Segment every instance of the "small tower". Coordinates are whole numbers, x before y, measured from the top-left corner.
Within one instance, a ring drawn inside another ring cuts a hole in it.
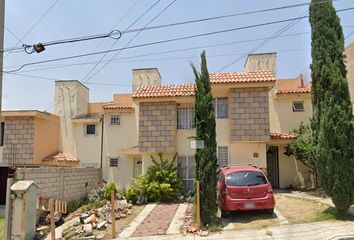
[[[157,68],[142,68],[140,69],[134,69],[132,70],[133,80],[133,84],[132,91],[135,92],[139,87],[144,86],[160,85],[161,83],[161,76]]]

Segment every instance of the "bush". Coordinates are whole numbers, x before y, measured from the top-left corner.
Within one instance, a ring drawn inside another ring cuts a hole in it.
[[[84,197],[79,198],[81,199],[69,201],[67,205],[67,210],[68,214],[75,211],[77,209],[84,205],[88,204],[89,202],[89,200],[87,196],[82,196]]]
[[[175,166],[175,162],[177,155],[177,153],[174,157],[172,161],[166,160],[168,159],[163,159],[162,153],[159,153],[159,162],[157,161],[151,156],[153,165],[148,168],[146,174],[142,175],[135,179],[132,186],[128,190],[126,194],[126,198],[134,203],[141,204],[148,202],[163,202],[170,201],[175,199],[182,188],[183,183],[177,174],[177,167]]]
[[[107,200],[111,200],[111,193],[113,190],[115,194],[117,193],[117,189],[114,183],[112,182],[110,182],[110,184],[109,182],[105,188],[104,197]]]

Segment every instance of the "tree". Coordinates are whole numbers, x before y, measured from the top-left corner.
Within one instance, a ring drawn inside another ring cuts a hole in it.
[[[207,66],[205,50],[201,55],[201,72],[199,73],[195,66],[191,64],[195,77],[196,86],[195,105],[196,129],[196,139],[204,141],[204,148],[197,148],[195,157],[196,161],[196,180],[199,180],[201,185],[200,191],[201,213],[201,222],[203,226],[215,223],[217,210],[216,189],[216,177],[217,167],[216,144],[215,116],[211,86]]]
[[[340,21],[333,6],[332,1],[324,2],[320,0],[312,0],[310,6],[310,22],[312,29],[312,62],[311,66],[312,74],[312,91],[313,117],[311,123],[313,138],[313,156],[318,174],[318,180],[325,193],[330,196],[338,212],[342,217],[346,214],[350,205],[353,201],[353,196],[354,180],[353,175],[354,171],[353,142],[354,138],[352,109],[346,77],[346,68],[344,62],[344,37]]]
[[[288,152],[310,169],[312,173],[315,173],[316,171],[315,163],[313,158],[312,157],[313,142],[311,129],[309,125],[307,124],[301,123],[299,127],[293,131],[296,137],[296,139],[291,142],[288,146]]]

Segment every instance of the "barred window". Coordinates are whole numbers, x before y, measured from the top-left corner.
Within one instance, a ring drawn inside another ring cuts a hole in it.
[[[229,156],[228,147],[226,146],[219,146],[218,149],[218,163],[220,167],[223,166],[227,166],[228,164],[228,160]]]
[[[110,167],[118,167],[118,158],[110,158]]]
[[[293,107],[293,112],[303,112],[304,110],[304,102],[293,102],[292,109]]]
[[[193,190],[193,185],[195,178],[195,158],[192,156],[179,156],[177,159],[178,172],[179,176],[182,180],[184,183],[185,189],[186,191]]]
[[[184,108],[177,108],[177,129],[192,129],[196,127],[195,115],[195,111],[194,107],[188,107]]]
[[[110,125],[119,125],[120,123],[120,116],[118,115],[111,115],[110,121]]]
[[[218,97],[220,98],[216,98],[216,112],[217,118],[221,119],[228,118],[228,98],[226,97]]]
[[[92,124],[88,124],[87,126],[86,124],[86,135],[95,135],[96,133],[96,125]]]

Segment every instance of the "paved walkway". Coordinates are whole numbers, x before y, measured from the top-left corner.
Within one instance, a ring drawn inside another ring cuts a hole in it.
[[[137,228],[131,236],[134,237],[141,237],[166,234],[167,231],[174,217],[179,206],[179,204],[158,204]]]
[[[219,233],[211,234],[206,237],[202,237],[194,235],[190,235],[184,236],[180,234],[176,235],[170,235],[142,237],[128,238],[131,240],[177,240],[175,239],[190,240],[200,239],[211,240],[231,239],[240,240],[335,240],[354,239],[354,222],[336,221],[330,221],[326,222],[322,222],[302,224],[284,225],[262,229],[255,229],[236,231],[224,231]]]

